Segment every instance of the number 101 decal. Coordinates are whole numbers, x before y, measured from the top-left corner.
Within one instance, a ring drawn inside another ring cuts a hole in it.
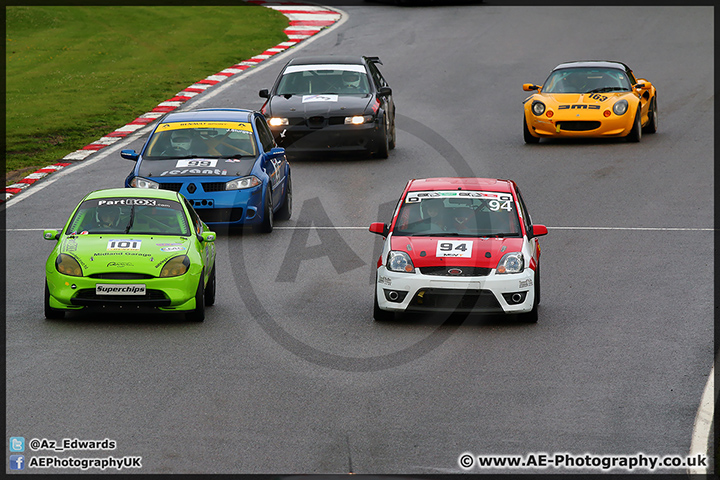
[[[472,253],[473,241],[461,240],[450,240],[446,241],[439,241],[437,244],[436,257],[457,257],[468,258],[472,257]]]
[[[136,240],[114,239],[108,240],[107,251],[120,250],[140,250],[142,240]]]

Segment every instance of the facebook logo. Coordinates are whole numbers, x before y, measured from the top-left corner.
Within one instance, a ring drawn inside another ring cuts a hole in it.
[[[10,458],[10,469],[13,470],[23,470],[25,461],[24,460],[24,455],[11,455]]]
[[[10,437],[10,443],[9,447],[11,452],[23,452],[25,448],[25,441],[24,437]]]

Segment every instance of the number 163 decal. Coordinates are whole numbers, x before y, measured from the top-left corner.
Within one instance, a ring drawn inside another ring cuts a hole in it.
[[[461,240],[454,241],[450,240],[451,241],[439,241],[437,244],[436,257],[459,257],[468,258],[472,257],[472,253],[473,241]]]

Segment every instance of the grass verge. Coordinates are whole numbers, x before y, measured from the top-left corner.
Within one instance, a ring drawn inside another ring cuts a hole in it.
[[[31,171],[56,162],[69,153],[85,146],[148,111],[190,85],[286,40],[287,18],[275,10],[253,5],[234,6],[6,6],[6,185],[12,171]]]

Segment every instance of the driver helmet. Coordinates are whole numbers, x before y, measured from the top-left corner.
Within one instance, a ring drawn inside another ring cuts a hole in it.
[[[358,72],[350,71],[343,71],[342,78],[344,87],[355,88],[359,88],[360,82],[360,75]]]
[[[103,227],[112,227],[117,226],[120,216],[120,207],[115,206],[111,205],[104,205],[96,208],[96,220],[98,224]]]
[[[435,212],[435,215],[438,215],[444,208],[444,203],[442,199],[436,198],[431,198],[423,201],[421,205],[422,205],[423,211],[425,217],[431,216],[430,212],[431,210]]]
[[[173,148],[183,150],[190,150],[191,140],[191,133],[187,130],[174,131],[171,137],[171,144]]]

